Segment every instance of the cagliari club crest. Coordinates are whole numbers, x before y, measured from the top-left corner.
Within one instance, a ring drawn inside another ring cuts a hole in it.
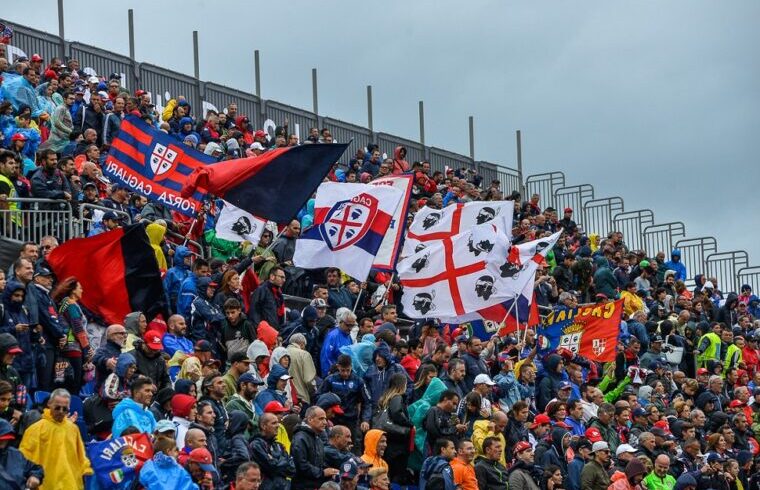
[[[150,164],[155,176],[159,176],[168,172],[173,166],[178,155],[178,152],[171,148],[158,143],[157,142],[150,157]]]
[[[363,193],[348,200],[337,202],[328,212],[322,227],[322,236],[330,249],[336,251],[349,247],[359,241],[369,230],[378,211],[378,200],[369,194]]]

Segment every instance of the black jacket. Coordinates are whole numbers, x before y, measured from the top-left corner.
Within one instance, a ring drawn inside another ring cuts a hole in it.
[[[101,344],[94,354],[92,361],[96,369],[96,384],[95,388],[97,392],[102,386],[107,376],[113,371],[107,368],[106,364],[109,359],[113,358],[117,359],[121,353],[121,346],[109,340],[105,341],[107,342]]]
[[[228,442],[226,434],[226,427],[229,416],[223,403],[207,396],[203,396],[200,401],[206,401],[210,403],[215,413],[214,434],[220,454],[224,453],[227,448]]]
[[[250,447],[251,461],[256,462],[261,468],[262,481],[260,489],[265,490],[273,490],[283,488],[287,488],[288,483],[287,479],[294,476],[296,472],[295,463],[293,457],[287,453],[283,445],[274,439],[268,439],[259,434],[253,437]]]
[[[222,481],[227,482],[234,481],[236,471],[238,466],[245,462],[250,461],[251,457],[246,432],[249,422],[249,418],[244,412],[237,410],[232,410],[229,415],[229,422],[227,430],[228,446],[222,457],[223,461],[221,465]]]
[[[42,335],[45,340],[47,347],[56,346],[60,338],[65,337],[57,315],[57,309],[47,290],[38,284],[34,284],[27,288],[27,294],[34,295],[34,303],[36,306],[36,316],[34,316],[30,310],[30,318],[36,318],[38,324],[42,326]]]
[[[160,354],[154,357],[148,357],[144,352],[142,348],[143,344],[142,340],[135,341],[135,349],[131,353],[135,356],[137,372],[152,379],[158,390],[171,386],[166,363]]]
[[[479,490],[506,490],[508,481],[508,473],[506,468],[498,461],[493,461],[482,457],[478,457],[475,466],[475,471]]]
[[[271,326],[277,329],[283,322],[283,318],[277,315],[284,300],[280,289],[280,295],[276,297],[272,290],[272,285],[269,281],[265,281],[252,293],[249,304],[250,308],[248,316],[256,327],[263,320],[268,322]]]
[[[26,481],[29,477],[34,476],[44,483],[44,472],[42,467],[30,461],[17,449],[13,447],[7,447],[0,450],[0,467],[3,472],[0,476],[0,489],[9,489],[22,488],[21,483]]]
[[[321,439],[316,432],[307,425],[303,424],[297,427],[291,443],[291,451],[295,464],[295,475],[292,481],[292,490],[307,490],[319,488],[326,479],[323,472],[326,467],[325,462],[324,445]]]
[[[353,458],[355,456],[349,451],[341,451],[333,446],[329,444],[324,446],[325,461],[326,467],[330,467],[334,468],[341,469],[343,464],[349,459]]]
[[[459,438],[457,437],[456,425],[451,421],[455,414],[447,412],[436,406],[430,408],[425,418],[423,427],[427,433],[427,444],[430,449],[437,439],[442,438],[448,439],[456,444]]]

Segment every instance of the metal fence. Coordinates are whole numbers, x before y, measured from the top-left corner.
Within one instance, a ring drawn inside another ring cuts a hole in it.
[[[599,236],[604,237],[614,230],[614,217],[624,211],[624,204],[622,198],[618,197],[608,197],[610,198],[594,199],[585,202],[582,211],[582,221],[585,229],[589,232],[597,233]],[[558,208],[557,213],[562,216],[564,208]]]
[[[329,118],[322,118],[322,127],[329,129],[335,141],[341,143],[345,143],[350,142],[349,146],[343,158],[351,158],[356,154],[357,150],[366,147],[368,143],[372,142],[373,136],[371,131],[367,128],[356,125],[335,119]]]
[[[212,109],[220,113],[225,112],[229,104],[234,103],[237,105],[237,115],[247,117],[254,128],[263,128],[262,109],[261,101],[254,95],[248,94],[239,90],[212,83],[205,83],[204,104],[205,109]]]
[[[565,186],[565,176],[563,172],[551,172],[528,176],[525,181],[526,196],[522,196],[524,200],[528,199],[534,194],[538,194],[542,200],[540,202],[543,207],[556,207],[554,200],[554,196],[555,190]]]
[[[644,249],[652,256],[661,251],[665,253],[668,257],[678,239],[685,237],[685,225],[681,222],[670,222],[668,223],[656,224],[648,226],[643,230]]]
[[[399,146],[405,147],[407,151],[406,159],[410,164],[415,161],[423,161],[426,157],[425,147],[420,143],[404,138],[380,132],[382,133],[377,133],[377,143],[380,147],[381,151],[387,154],[389,158],[393,158],[395,148]]]
[[[695,238],[682,239],[676,242],[675,247],[681,251],[681,261],[685,267],[690,276],[686,278],[685,284],[689,287],[694,286],[693,275],[706,271],[707,263],[707,256],[717,252],[717,240],[713,237],[699,237]],[[670,255],[668,250],[665,255]]]
[[[622,212],[614,216],[613,225],[614,231],[618,231],[622,233],[626,244],[632,250],[639,250],[644,249],[644,237],[643,232],[646,227],[654,224],[654,213],[649,209]]]
[[[574,210],[574,219],[578,225],[583,225],[584,216],[583,209],[586,203],[594,199],[594,187],[588,184],[583,184],[574,186],[560,187],[554,191],[553,208],[563,210],[568,207]]]
[[[442,149],[441,148],[431,147],[429,150],[429,158],[432,170],[444,172],[446,167],[456,170],[463,168],[467,168],[469,170],[475,170],[475,165],[473,161],[470,157]],[[483,182],[487,186],[490,182]]]
[[[132,62],[128,57],[79,43],[74,42],[69,45],[69,56],[78,60],[83,71],[89,75],[95,75],[108,76],[113,73],[118,73],[120,77],[122,86],[133,93],[134,90],[133,83],[135,79],[134,67]]]
[[[308,136],[310,127],[318,127],[318,120],[315,113],[277,102],[271,101],[265,101],[265,111],[267,118],[263,126],[264,130],[268,132],[270,136],[274,136],[276,126],[283,126],[287,120],[288,127],[291,134],[297,134],[301,142]]]
[[[717,278],[717,283],[716,288],[724,292],[733,291],[739,291],[740,285],[738,279],[739,271],[748,267],[748,255],[746,251],[730,251],[726,252],[720,252],[708,255],[706,259],[706,271],[708,276]]]
[[[42,237],[50,235],[56,237],[60,242],[76,237],[75,222],[70,202],[65,200],[61,200],[30,198],[8,198],[6,202],[16,204],[20,209],[13,210],[9,209],[0,209],[0,229],[4,238],[21,242],[31,242],[40,243]]]
[[[757,294],[758,291],[760,291],[760,266],[753,266],[751,267],[746,267],[739,270],[738,275],[738,283],[741,285],[748,284],[752,287],[753,293]]]
[[[151,94],[153,102],[159,112],[162,112],[167,103],[173,98],[184,96],[191,106],[191,114],[201,118],[205,116],[202,112],[202,105],[199,84],[194,78],[180,73],[174,72],[153,65],[142,63],[139,68],[141,88],[147,91]]]

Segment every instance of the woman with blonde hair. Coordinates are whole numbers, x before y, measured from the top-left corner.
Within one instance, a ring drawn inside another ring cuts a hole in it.
[[[391,485],[390,479],[388,475],[388,470],[383,468],[374,468],[369,471],[370,490],[389,490]]]

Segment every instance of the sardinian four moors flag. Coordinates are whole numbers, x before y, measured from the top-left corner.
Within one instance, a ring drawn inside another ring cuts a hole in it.
[[[296,266],[306,268],[337,267],[350,276],[362,280],[367,277],[396,210],[403,196],[403,192],[391,186],[376,186],[364,184],[340,183],[326,182],[319,186],[315,201],[314,225],[303,232],[297,241],[293,261]]]
[[[413,318],[458,318],[503,301],[496,286],[502,266],[506,259],[509,240],[495,225],[488,223],[471,228],[463,233],[431,242],[428,246],[397,263],[398,277],[404,288],[402,299],[405,314]]]
[[[256,247],[268,221],[256,217],[249,213],[229,203],[225,202],[216,221],[215,230],[217,238],[238,242],[249,241]]]
[[[193,217],[205,197],[205,191],[201,188],[186,196],[181,195],[182,188],[188,176],[196,169],[216,163],[216,159],[181,143],[175,138],[150,126],[135,115],[127,115],[121,124],[119,133],[113,141],[103,169],[104,174],[113,182],[119,182],[150,201],[156,201],[171,209]]]
[[[126,315],[134,311],[143,311],[149,318],[160,312],[166,314],[163,288],[159,269],[154,250],[151,246],[143,222],[85,238],[78,238],[67,241],[53,250],[46,259],[59,281],[71,276],[77,277],[83,289],[82,304],[110,324],[123,322]]]
[[[476,225],[487,223],[493,223],[497,229],[508,236],[511,234],[514,205],[512,201],[486,202],[477,202],[459,203],[448,206],[440,210],[428,207],[423,208],[417,212],[412,223],[409,227],[403,249],[402,257],[408,257],[427,245],[429,241],[439,240],[456,235],[467,230]]]

